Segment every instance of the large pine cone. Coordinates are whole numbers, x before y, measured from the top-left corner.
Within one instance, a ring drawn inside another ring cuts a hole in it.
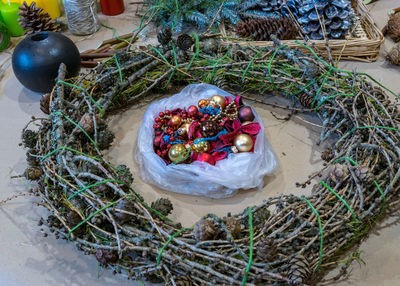
[[[165,216],[169,215],[172,211],[173,210],[173,206],[171,202],[168,198],[160,198],[153,202],[152,201],[151,207],[159,212],[163,215]]]
[[[190,35],[186,34],[182,34],[180,35],[179,35],[176,41],[178,47],[183,50],[189,50],[194,43],[194,41],[192,37]]]
[[[301,255],[298,255],[289,261],[290,268],[287,274],[287,276],[291,281],[291,285],[302,285],[304,284],[309,285],[313,285],[313,276],[314,272],[312,268],[311,267],[312,264],[308,259]]]
[[[157,36],[158,42],[162,45],[166,45],[171,41],[172,37],[172,32],[170,27],[166,27],[158,32]]]
[[[278,257],[278,250],[276,244],[272,238],[262,238],[258,244],[256,250],[257,258],[266,263],[275,261]]]
[[[395,42],[399,42],[400,40],[400,13],[396,13],[396,14],[391,15],[386,26],[384,30],[384,34],[388,34],[393,40]]]
[[[25,1],[20,8],[20,10],[17,14],[21,16],[18,20],[22,28],[22,29],[26,30],[25,34],[31,34],[37,32],[45,31],[49,31],[60,32],[61,28],[59,24],[54,20],[52,20],[49,14],[44,12],[42,8],[36,7],[36,3],[32,2],[29,6]]]
[[[210,219],[205,219],[195,223],[192,233],[193,233],[194,237],[197,241],[202,241],[211,240],[215,238],[216,232],[213,223]]]
[[[298,35],[298,31],[296,26],[291,19],[285,17],[283,18],[274,18],[270,18],[256,19],[250,19],[239,22],[236,26],[236,33],[238,36],[251,38],[257,41],[267,41],[271,40],[271,36],[275,35],[278,39],[283,40],[295,39]]]

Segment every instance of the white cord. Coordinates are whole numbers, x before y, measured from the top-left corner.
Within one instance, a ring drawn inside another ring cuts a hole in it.
[[[68,22],[68,27],[70,32],[75,35],[88,35],[93,34],[99,30],[100,26],[99,20],[97,16],[96,5],[95,0],[64,0],[64,5],[67,18]]]

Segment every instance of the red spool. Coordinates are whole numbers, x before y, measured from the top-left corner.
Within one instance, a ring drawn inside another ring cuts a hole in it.
[[[122,0],[100,0],[100,3],[102,11],[103,14],[111,16],[117,15],[123,13],[125,8],[124,5],[124,1]]]

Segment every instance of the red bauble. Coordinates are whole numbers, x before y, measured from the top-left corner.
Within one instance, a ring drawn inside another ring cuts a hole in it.
[[[249,121],[252,122],[255,118],[254,114],[250,106],[245,106],[239,109],[238,116],[241,122]]]
[[[198,108],[196,106],[192,105],[188,107],[187,112],[189,116],[195,116],[198,112]]]
[[[197,161],[200,161],[205,162],[211,165],[215,165],[216,162],[213,156],[207,153],[200,153],[197,158]]]

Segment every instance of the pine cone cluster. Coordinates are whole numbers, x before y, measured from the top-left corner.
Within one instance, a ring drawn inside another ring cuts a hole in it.
[[[33,2],[29,5],[25,1],[20,8],[20,10],[17,14],[21,16],[18,20],[23,30],[26,30],[25,34],[31,34],[37,32],[45,31],[49,31],[60,32],[61,28],[59,24],[54,20],[53,21],[48,13],[43,12],[43,8],[37,7],[35,2]]]
[[[387,34],[392,38],[394,42],[399,42],[400,40],[400,13],[396,13],[396,14],[391,15],[386,26],[385,27],[383,31],[385,35]]]
[[[266,263],[275,261],[278,257],[278,250],[276,244],[272,238],[268,238],[264,237],[260,241],[257,246],[256,251],[257,258]]]
[[[176,42],[177,46],[182,50],[189,50],[192,46],[194,44],[194,40],[193,39],[190,35],[186,34],[182,34],[177,37]]]
[[[388,54],[387,57],[386,57],[389,62],[395,65],[399,65],[400,67],[400,43],[396,45],[395,45]]]
[[[157,35],[158,42],[162,45],[166,45],[171,41],[172,37],[172,32],[170,27],[166,27],[159,31]]]
[[[195,224],[192,232],[194,237],[197,241],[201,241],[212,240],[216,235],[216,231],[214,227],[213,222],[209,219],[205,219],[197,222]]]
[[[295,39],[298,35],[298,31],[296,26],[291,19],[285,17],[279,18],[271,18],[255,19],[249,19],[239,22],[236,26],[236,35],[243,37],[247,37],[257,41],[267,41],[271,40],[271,36],[275,35],[278,39],[283,40]]]
[[[169,215],[172,211],[173,210],[173,206],[171,202],[168,198],[160,198],[153,202],[152,201],[151,207],[159,212],[163,215],[165,216]]]
[[[306,93],[301,93],[299,96],[299,101],[302,106],[306,108],[311,109],[313,106],[314,101],[314,97],[313,97]]]

